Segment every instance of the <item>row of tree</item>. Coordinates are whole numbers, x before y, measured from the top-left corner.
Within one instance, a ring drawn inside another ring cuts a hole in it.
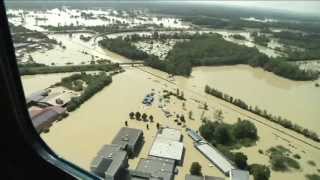
[[[279,116],[275,116],[269,113],[265,110],[262,110],[258,107],[257,106],[254,108],[242,100],[234,98],[233,97],[207,85],[205,87],[205,93],[206,93],[221,99],[233,104],[243,109],[251,112],[263,117],[268,120],[276,123],[286,128],[294,131],[305,136],[306,137],[318,142],[320,142],[320,139],[318,135],[314,132],[306,128],[304,128],[297,124],[293,123],[289,120],[285,118],[283,118]]]
[[[96,64],[88,65],[80,65],[60,66],[46,66],[42,64],[33,63],[31,64],[19,65],[20,76],[21,75],[28,75],[43,74],[58,73],[73,72],[92,71],[103,71],[107,72],[112,71],[122,71],[122,68],[117,63],[115,64],[104,64],[94,65]]]
[[[112,51],[127,57],[133,60],[143,60],[147,58],[148,58],[148,54],[138,49],[133,45],[129,42],[121,38],[123,37],[117,37],[119,38],[112,39],[106,38],[99,41],[99,45],[104,48],[108,49]]]

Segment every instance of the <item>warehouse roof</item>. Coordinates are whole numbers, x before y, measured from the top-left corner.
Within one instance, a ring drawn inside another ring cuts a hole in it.
[[[249,172],[244,170],[236,169],[232,169],[230,172],[230,176],[229,174],[230,180],[249,180]]]
[[[128,145],[132,146],[136,144],[141,134],[143,133],[142,130],[131,128],[122,127],[114,139],[113,138],[112,144],[117,144],[123,146],[121,147],[126,147],[124,146]]]
[[[167,139],[161,138],[156,138],[154,142],[150,152],[149,155],[157,157],[166,158],[172,159],[180,161],[182,158],[183,150],[184,148],[182,143],[180,142],[175,141]]]
[[[229,174],[230,171],[234,168],[230,162],[228,161],[226,157],[225,157],[221,154],[213,147],[206,143],[199,143],[195,145],[198,150],[203,154],[213,163],[221,170],[225,173],[223,174]]]
[[[141,159],[138,164],[136,170],[137,171],[139,172],[151,174],[151,177],[154,178],[162,178],[162,180],[170,180],[172,179],[175,167],[175,165],[174,161],[172,161],[165,159],[161,158],[157,158],[151,157],[152,158],[145,159]]]
[[[164,128],[160,130],[157,136],[159,138],[163,138],[175,141],[181,141],[181,131],[176,129],[170,128]]]
[[[185,178],[185,180],[224,180],[224,178],[211,176],[200,176],[190,175],[186,175]]]
[[[118,171],[127,157],[127,153],[121,149],[120,145],[116,145],[112,144],[113,145],[104,145],[100,150],[97,155],[93,160],[90,167],[91,171],[101,176],[106,174],[107,175],[114,176]]]
[[[204,140],[198,133],[193,130],[190,129],[187,131],[189,136],[196,142]]]

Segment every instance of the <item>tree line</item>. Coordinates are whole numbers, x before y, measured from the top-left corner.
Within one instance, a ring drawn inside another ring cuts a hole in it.
[[[318,73],[311,71],[301,70],[297,65],[291,64],[282,59],[273,59],[259,52],[256,48],[252,48],[226,41],[220,34],[213,34],[201,35],[197,34],[189,41],[178,42],[168,54],[165,61],[161,61],[155,56],[150,56],[145,60],[145,64],[172,74],[179,75],[189,76],[193,66],[209,66],[226,65],[247,64],[253,67],[260,67],[277,75],[294,80],[313,80],[318,77]]]
[[[253,107],[248,105],[247,103],[240,99],[237,99],[214,88],[209,87],[211,86],[206,85],[205,88],[205,93],[209,94],[223,100],[233,104],[245,110],[249,111],[266,119],[273,122],[278,124],[285,128],[292,130],[300,134],[304,135],[304,136],[317,142],[320,142],[320,139],[318,135],[314,132],[295,123],[293,123],[289,120],[288,119],[273,115],[269,113],[265,110],[263,110],[258,107],[253,108]]]
[[[20,75],[30,75],[41,74],[60,73],[72,72],[91,71],[103,71],[107,72],[112,71],[122,71],[121,67],[117,63],[113,64],[100,64],[84,65],[80,65],[60,66],[47,66],[42,64],[34,63],[29,63],[31,64],[18,65],[19,69]]]
[[[71,75],[68,80],[65,77],[62,81],[61,85],[65,85],[65,81],[72,81],[79,80],[79,79],[85,82],[86,82],[87,86],[84,90],[79,97],[74,97],[68,102],[67,106],[67,110],[70,112],[75,110],[79,107],[86,101],[92,97],[94,95],[112,82],[112,77],[107,75],[105,72],[100,72],[100,73],[96,75],[88,74],[84,72],[81,73],[76,75]]]

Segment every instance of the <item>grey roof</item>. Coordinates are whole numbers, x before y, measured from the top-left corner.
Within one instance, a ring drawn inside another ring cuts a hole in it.
[[[249,180],[249,172],[244,170],[237,169],[233,169],[230,171],[230,175],[229,175],[231,180]]]
[[[204,140],[198,133],[193,130],[190,129],[187,131],[189,136],[196,142]]]
[[[181,141],[181,137],[182,137],[181,131],[176,129],[170,128],[162,128],[157,135],[157,138],[163,138],[175,141],[179,141],[177,142]]]
[[[35,111],[29,110],[29,114],[32,120],[33,125],[39,133],[39,131],[43,129],[42,128],[51,126],[51,125],[60,115],[65,113],[66,111],[66,109],[61,107],[56,106],[52,106],[39,110],[35,110],[38,112],[34,113],[33,112]]]
[[[138,141],[139,138],[141,134],[143,134],[142,130],[131,128],[122,127],[114,139],[113,138],[112,144],[122,145],[120,146],[125,147],[127,145],[131,146],[135,145]]]
[[[186,175],[185,178],[185,180],[224,180],[224,178],[211,176],[200,176],[190,175]]]
[[[93,160],[90,167],[91,171],[97,174],[98,175],[103,176],[107,175],[110,176],[114,176],[122,166],[127,157],[127,153],[121,149],[122,148],[118,145],[104,145],[100,150],[97,155]]]
[[[140,159],[140,160],[137,166],[136,170],[145,173],[150,173],[152,177],[151,179],[158,179],[167,180],[171,180],[173,179],[175,166],[174,161],[162,158],[158,158],[153,157],[145,159]]]
[[[203,177],[201,176],[190,175],[186,175],[185,178],[185,180],[203,180]]]
[[[207,143],[199,143],[195,144],[195,146],[202,154],[221,170],[225,174],[229,174],[229,172],[233,169],[234,169],[233,165],[230,163],[228,159],[224,156],[217,150],[212,146],[211,146]]]
[[[156,137],[149,153],[149,155],[157,157],[172,159],[179,161],[183,158],[182,157],[184,149],[183,143],[182,143],[178,141],[174,141],[172,140],[159,137]]]

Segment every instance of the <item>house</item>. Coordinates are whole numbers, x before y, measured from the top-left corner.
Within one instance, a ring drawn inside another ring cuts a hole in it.
[[[120,129],[120,130],[114,139],[113,138],[112,144],[120,145],[121,147],[127,151],[129,156],[132,157],[133,157],[138,154],[144,142],[143,131],[138,129],[124,127]]]
[[[122,180],[126,175],[126,169],[128,166],[128,161],[127,152],[122,149],[120,145],[115,145],[111,144],[113,145],[104,145],[98,153],[91,163],[90,168],[91,172],[105,179],[106,180]]]

